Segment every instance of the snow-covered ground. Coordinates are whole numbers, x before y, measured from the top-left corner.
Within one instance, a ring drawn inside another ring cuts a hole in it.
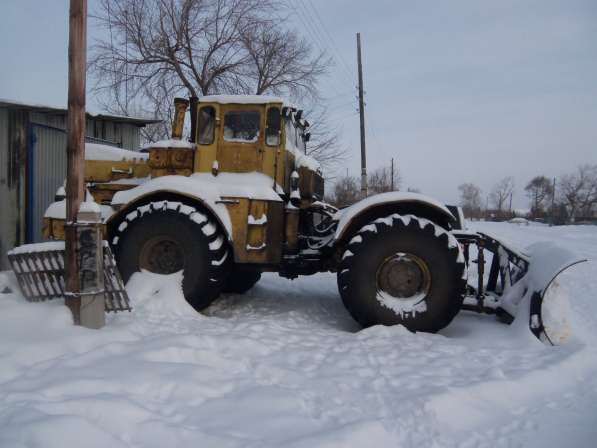
[[[597,429],[597,263],[591,262],[575,267],[561,276],[561,292],[570,295],[577,336],[565,347],[545,347],[529,334],[495,322],[492,317],[463,313],[439,335],[412,334],[400,327],[375,327],[360,331],[342,306],[333,275],[324,274],[291,282],[268,274],[247,296],[226,295],[203,315],[195,314],[185,303],[173,278],[168,283],[140,273],[129,282],[134,312],[109,316],[107,327],[97,332],[71,326],[68,310],[60,302],[29,304],[20,297],[11,274],[0,273],[0,447],[61,447],[72,446],[125,447],[361,447],[366,446],[391,447],[512,447],[594,447]],[[480,223],[474,226],[523,246],[536,241],[552,240],[597,261],[597,227],[554,227]]]

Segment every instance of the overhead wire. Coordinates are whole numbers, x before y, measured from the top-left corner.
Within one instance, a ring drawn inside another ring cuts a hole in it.
[[[335,60],[336,64],[340,70],[339,72],[343,75],[346,81],[351,85],[356,78],[351,76],[350,72],[340,63],[339,57],[336,53],[335,49],[330,45],[327,42],[331,43],[330,39],[325,36],[325,27],[320,27],[321,20],[318,17],[318,13],[310,10],[304,0],[298,0],[303,6],[301,11],[307,19],[307,21],[315,32],[318,39],[328,51],[328,53],[333,60]]]
[[[296,18],[300,21],[307,31],[313,44],[319,49],[319,51],[330,56],[340,68],[337,58],[327,44],[325,37],[318,27],[316,21],[310,14],[305,4],[301,2],[303,8],[297,6],[292,2],[288,2],[289,6],[293,9],[296,14]],[[342,83],[346,82],[350,88],[351,92],[354,87],[351,80],[344,71],[339,71],[343,76]],[[336,84],[332,83],[331,84],[332,89],[340,96],[345,96],[338,88]]]
[[[323,22],[318,10],[312,1],[313,0],[307,0],[311,7],[317,20],[321,26],[321,27],[329,39],[332,47],[346,71],[350,79],[356,79],[356,74],[354,71],[354,67],[349,66],[346,61],[343,57],[341,52],[340,52],[335,40],[331,34],[329,33],[328,29]]]

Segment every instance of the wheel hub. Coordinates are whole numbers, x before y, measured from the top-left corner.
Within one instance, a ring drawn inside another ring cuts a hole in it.
[[[415,255],[403,253],[398,253],[384,260],[377,273],[377,284],[379,289],[393,297],[403,299],[407,299],[421,294],[425,294],[429,291],[431,279],[428,267],[424,261]]]
[[[154,273],[168,275],[179,271],[184,268],[184,252],[180,244],[169,236],[156,236],[147,241],[141,249],[139,263],[140,268],[147,270]]]

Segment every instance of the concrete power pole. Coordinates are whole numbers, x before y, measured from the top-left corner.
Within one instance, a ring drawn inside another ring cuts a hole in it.
[[[65,303],[72,313],[74,324],[92,328],[102,328],[105,323],[105,307],[103,265],[103,250],[99,206],[93,202],[81,207],[85,197],[84,179],[85,159],[86,51],[87,35],[87,0],[70,0],[68,60],[69,64],[68,81],[67,161],[67,172],[65,242]]]
[[[361,191],[362,197],[367,197],[367,180],[366,157],[365,128],[364,105],[364,98],[363,79],[362,70],[361,47],[360,33],[357,33],[357,47],[358,69],[359,108],[360,122],[360,132],[361,154]]]
[[[552,188],[551,209],[551,219],[550,226],[553,226],[555,223],[555,205],[556,185],[556,179],[554,176],[553,181]]]
[[[392,158],[391,161],[391,191],[394,191],[394,158]]]

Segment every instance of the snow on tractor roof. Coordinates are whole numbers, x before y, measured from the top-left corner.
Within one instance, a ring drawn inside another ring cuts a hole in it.
[[[222,104],[261,104],[280,103],[291,106],[283,98],[279,97],[264,95],[207,95],[209,96],[204,96],[199,99],[200,103],[210,102]]]

